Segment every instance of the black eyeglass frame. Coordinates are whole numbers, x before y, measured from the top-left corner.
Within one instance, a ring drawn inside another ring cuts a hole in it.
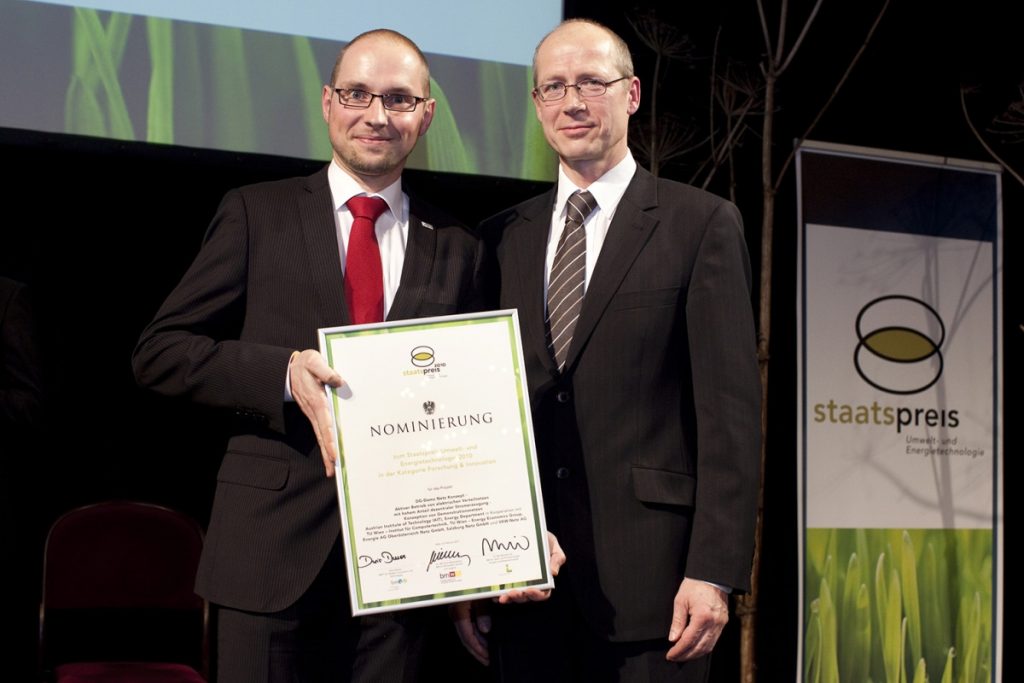
[[[621,81],[633,78],[630,76],[623,76],[610,81],[605,81],[595,78],[587,78],[571,84],[562,83],[557,81],[546,83],[534,88],[532,92],[537,98],[543,102],[552,102],[559,101],[565,98],[570,88],[575,88],[581,98],[590,98],[599,97],[605,94],[609,86]],[[561,94],[556,96],[545,96],[542,88],[551,86],[561,86]],[[584,88],[596,84],[601,87],[600,92],[589,93],[584,93]]]
[[[357,88],[333,88],[340,105],[347,108],[366,109],[371,106],[374,98],[379,98],[385,110],[407,113],[414,111],[420,103],[428,101],[429,98],[416,96],[403,93],[375,93]],[[409,108],[395,107],[393,101],[389,104],[388,98],[412,98],[412,103]],[[363,103],[346,100],[352,93],[362,93],[370,97]]]

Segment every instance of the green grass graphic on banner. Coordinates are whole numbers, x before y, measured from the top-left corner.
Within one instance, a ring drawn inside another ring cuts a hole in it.
[[[980,683],[990,681],[992,614],[992,532],[985,529],[808,529],[806,544],[806,592],[804,644],[804,680],[808,683],[899,683],[929,681],[947,683]]]

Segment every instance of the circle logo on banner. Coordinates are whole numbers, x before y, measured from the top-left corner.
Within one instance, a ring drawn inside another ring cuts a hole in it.
[[[887,393],[905,395],[923,392],[935,384],[943,372],[943,357],[940,349],[944,341],[945,327],[941,318],[932,307],[920,299],[903,295],[888,295],[869,301],[860,311],[856,320],[858,342],[854,355],[854,365],[861,378],[870,385]]]
[[[411,350],[411,361],[414,366],[419,367],[429,367],[434,361],[434,350],[428,346],[418,346]]]

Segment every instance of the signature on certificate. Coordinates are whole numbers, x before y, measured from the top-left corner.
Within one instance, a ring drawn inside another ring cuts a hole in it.
[[[445,550],[436,550],[431,552],[430,559],[425,570],[429,571],[435,562],[451,559],[466,559],[466,566],[470,565],[472,561],[471,556],[461,553],[456,550]]]
[[[396,561],[406,559],[406,555],[402,554],[394,554],[387,551],[382,551],[379,556],[375,558],[368,555],[362,555],[358,556],[358,566],[360,569],[379,564],[389,564]]]
[[[486,556],[488,552],[495,552],[524,551],[530,549],[530,542],[528,537],[524,535],[520,535],[501,540],[497,539],[482,538],[481,543],[481,555]]]

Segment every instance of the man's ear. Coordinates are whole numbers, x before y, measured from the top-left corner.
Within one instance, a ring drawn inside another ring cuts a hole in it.
[[[436,104],[436,100],[431,98],[424,102],[423,103],[424,111],[420,126],[418,135],[421,136],[425,134],[429,128],[434,116]]]
[[[634,76],[631,78],[627,95],[627,113],[631,116],[638,110],[640,101],[641,91],[640,82],[638,78]]]
[[[322,115],[325,122],[329,122],[331,105],[334,98],[334,93],[332,88],[328,85],[324,85],[322,91],[322,100],[321,104],[322,108]]]

